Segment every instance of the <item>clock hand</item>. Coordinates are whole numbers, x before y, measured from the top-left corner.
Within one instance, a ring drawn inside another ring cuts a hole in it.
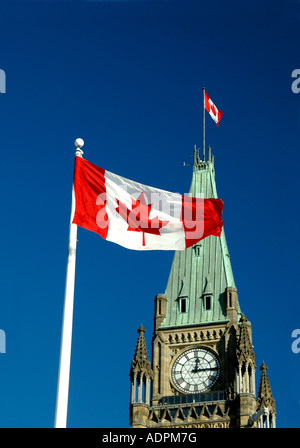
[[[192,370],[193,373],[196,373],[201,371],[214,370],[218,370],[218,368],[216,367],[212,368],[208,367],[209,368],[201,368],[196,370]]]
[[[198,365],[200,361],[199,362],[199,358],[196,358],[195,362],[195,366],[193,370],[190,372],[195,373],[197,373],[199,370]]]

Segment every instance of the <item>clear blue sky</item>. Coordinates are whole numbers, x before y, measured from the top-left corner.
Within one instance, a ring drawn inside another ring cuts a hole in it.
[[[192,170],[181,162],[191,163],[194,144],[202,145],[202,86],[224,114],[219,127],[206,115],[206,141],[214,153],[218,193],[224,202],[224,223],[241,309],[252,323],[258,387],[262,361],[266,363],[278,414],[278,427],[300,427],[300,388],[299,381],[300,355],[292,352],[292,330],[300,328],[299,281],[299,229],[300,95],[292,91],[292,72],[299,68],[300,4],[297,0],[244,2],[238,1],[158,0],[138,1],[19,1],[9,0],[0,2],[0,69],[6,73],[6,93],[0,94],[1,163],[0,168],[1,209],[0,327],[6,333],[6,354],[0,354],[0,427],[53,427],[54,419],[68,241],[75,140],[79,136],[85,140],[84,158],[108,170],[146,184],[183,194],[189,190]],[[155,294],[164,292],[173,256],[172,252],[133,252],[105,241],[95,234],[79,228],[68,422],[68,427],[129,427],[129,372],[140,324],[144,325],[150,355]]]

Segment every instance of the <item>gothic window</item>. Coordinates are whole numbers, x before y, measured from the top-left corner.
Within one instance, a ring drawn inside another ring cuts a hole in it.
[[[186,299],[184,298],[185,299],[181,299],[180,303],[181,307],[181,312],[184,313],[186,312]]]
[[[205,311],[207,311],[212,310],[213,300],[213,295],[211,294],[205,294],[203,298],[203,307]]]
[[[196,257],[200,257],[201,253],[201,245],[199,244],[197,245],[195,245],[195,251]]]
[[[207,296],[205,296],[205,309],[207,310],[211,310],[212,303],[211,302],[211,296],[209,295]]]
[[[183,297],[179,299],[179,309],[180,313],[186,313],[187,311],[187,298]]]

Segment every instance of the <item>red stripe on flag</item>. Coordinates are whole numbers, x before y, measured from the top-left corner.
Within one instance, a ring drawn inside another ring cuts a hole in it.
[[[205,97],[205,109],[208,110],[206,111],[210,113],[210,108],[209,97],[207,93],[205,92],[204,91]]]
[[[88,230],[96,232],[106,239],[109,226],[109,219],[106,212],[106,197],[105,174],[105,170],[93,164],[76,155],[75,159],[74,178],[75,204],[75,214],[72,222]]]
[[[218,122],[216,123],[217,127],[219,125],[219,121],[220,121],[223,114],[223,112],[219,110],[218,111]]]
[[[223,224],[222,216],[223,208],[223,200],[211,198],[211,199],[196,198],[187,196],[183,196],[182,201],[182,220],[185,233],[185,238],[186,248],[191,246],[210,235],[219,237],[221,235]]]

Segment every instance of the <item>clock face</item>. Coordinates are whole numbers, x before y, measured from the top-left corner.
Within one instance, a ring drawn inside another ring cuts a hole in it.
[[[220,364],[218,358],[209,350],[202,348],[193,348],[195,349],[190,349],[182,353],[175,361],[172,368],[172,379],[177,389],[186,394],[192,394],[205,391],[211,388],[215,384],[219,377],[220,373]]]

